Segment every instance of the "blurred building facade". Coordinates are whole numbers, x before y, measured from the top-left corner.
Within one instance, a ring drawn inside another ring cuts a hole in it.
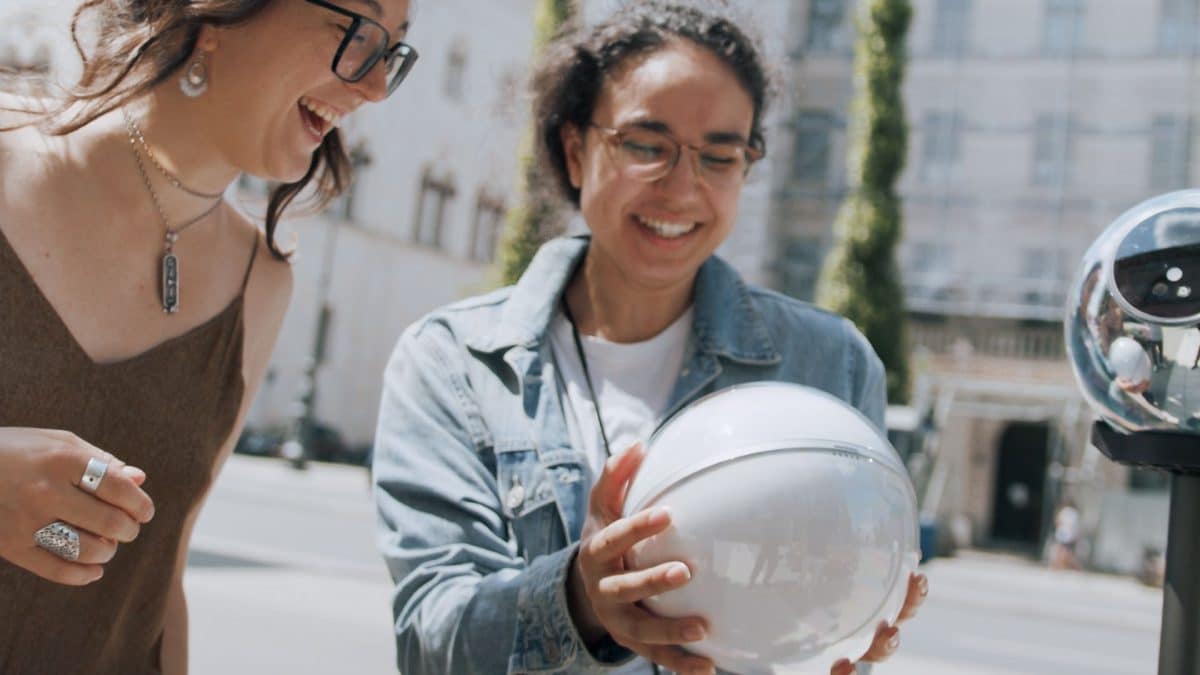
[[[1063,303],[1079,257],[1096,234],[1121,211],[1150,195],[1191,185],[1196,143],[1193,114],[1200,99],[1198,0],[915,0],[905,94],[910,127],[908,166],[899,188],[905,204],[905,234],[899,253],[906,291],[915,385],[910,422],[934,431],[914,467],[926,510],[955,526],[962,543],[1036,548],[1047,538],[1055,504],[1066,495],[1080,503],[1098,567],[1135,568],[1143,546],[1161,546],[1166,533],[1166,481],[1110,465],[1086,442],[1091,415],[1077,393],[1061,344]],[[349,445],[371,442],[384,366],[396,338],[406,326],[434,307],[492,287],[504,212],[516,201],[516,154],[528,122],[525,80],[530,65],[534,0],[420,2],[410,38],[422,57],[407,81],[388,102],[361,110],[343,126],[360,169],[353,189],[323,214],[290,220],[281,235],[297,243],[295,295],[270,370],[250,415],[251,427],[283,426],[302,413],[306,395],[313,420],[338,430]],[[738,224],[721,252],[751,281],[811,299],[838,206],[846,191],[847,109],[851,98],[855,0],[741,0],[732,4],[759,33],[780,75],[780,94],[766,121],[770,151],[744,189]],[[69,78],[78,70],[66,31],[71,0],[4,0],[0,7],[0,63]],[[235,191],[248,212],[261,214],[266,186],[247,178]],[[583,14],[590,21],[620,4],[615,0],[586,0]]]
[[[969,525],[971,542],[1037,548],[1049,534],[1056,503],[1068,497],[1082,504],[1087,529],[1094,533],[1092,563],[1104,568],[1133,569],[1146,546],[1162,548],[1166,529],[1166,482],[1157,475],[1130,472],[1106,462],[1087,442],[1092,415],[1078,396],[1063,350],[1062,321],[1065,299],[1083,251],[1114,217],[1148,196],[1192,185],[1196,144],[1193,112],[1200,101],[1196,0],[912,0],[914,18],[908,40],[910,57],[905,94],[910,129],[908,165],[898,189],[904,200],[904,235],[899,254],[906,292],[917,407],[930,409],[939,433],[924,483],[926,508]],[[830,224],[847,189],[845,170],[847,108],[852,96],[853,0],[803,0],[792,4],[787,88],[795,95],[773,186],[774,285],[798,297],[811,298],[822,257],[833,241]]]

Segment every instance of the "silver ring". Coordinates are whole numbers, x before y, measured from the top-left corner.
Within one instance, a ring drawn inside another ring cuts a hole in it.
[[[108,468],[108,463],[95,458],[90,458],[80,482],[80,487],[90,492],[95,493],[97,492]]]
[[[80,554],[80,536],[74,528],[60,521],[56,521],[37,530],[34,535],[35,543],[40,547],[68,561],[77,561]]]

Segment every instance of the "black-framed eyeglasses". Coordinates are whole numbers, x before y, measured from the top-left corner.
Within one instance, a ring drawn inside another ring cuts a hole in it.
[[[413,47],[400,40],[392,45],[390,33],[377,21],[358,13],[323,0],[305,0],[310,3],[337,13],[351,19],[351,24],[345,30],[343,38],[331,63],[331,68],[335,75],[346,82],[358,82],[368,75],[382,59],[384,64],[388,96],[392,93],[406,77],[418,58],[418,53]]]
[[[753,163],[763,158],[763,151],[736,140],[714,142],[699,146],[683,143],[669,132],[633,125],[618,129],[588,123],[599,132],[610,148],[619,167],[629,176],[649,183],[667,176],[679,162],[685,148],[692,149],[693,167],[697,176],[706,184],[715,189],[730,189],[743,183]]]

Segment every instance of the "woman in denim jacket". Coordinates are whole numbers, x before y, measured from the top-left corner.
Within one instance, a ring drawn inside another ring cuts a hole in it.
[[[705,636],[702,618],[669,619],[653,616],[636,604],[643,598],[686,584],[690,573],[680,561],[637,572],[623,569],[622,556],[633,544],[669,527],[670,514],[654,510],[620,519],[623,492],[643,456],[636,441],[673,411],[707,393],[747,381],[778,380],[818,387],[854,405],[882,428],[885,399],[883,367],[863,337],[845,320],[793,299],[745,284],[729,265],[712,254],[733,228],[741,185],[751,164],[763,155],[762,119],[768,81],[754,44],[729,20],[692,8],[654,2],[640,4],[585,32],[564,36],[551,46],[535,77],[535,112],[544,171],[582,215],[592,236],[546,243],[515,286],[439,309],[410,327],[400,339],[386,372],[374,467],[382,549],[397,587],[393,603],[399,667],[404,674],[647,672],[663,667],[682,672],[712,672],[713,664],[680,648]],[[865,660],[885,659],[899,644],[896,627],[881,626]],[[914,576],[902,618],[910,617],[925,594],[926,581]],[[845,660],[833,666],[834,674],[855,672]]]

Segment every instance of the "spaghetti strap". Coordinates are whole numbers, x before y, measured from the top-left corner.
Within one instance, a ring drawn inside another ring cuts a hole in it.
[[[249,279],[260,243],[260,238],[256,229],[255,233],[253,246],[245,272],[241,287],[241,293],[244,295]]]

